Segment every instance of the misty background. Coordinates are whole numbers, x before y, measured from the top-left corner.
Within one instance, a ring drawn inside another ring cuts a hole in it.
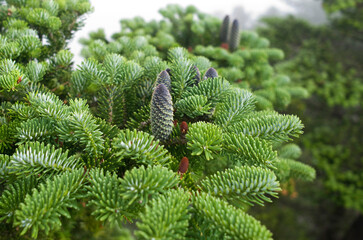
[[[222,1],[198,0],[200,1],[186,0],[171,1],[159,0],[150,1],[138,0],[129,1],[109,0],[104,1],[96,0],[91,0],[94,11],[86,17],[84,27],[76,33],[69,46],[72,53],[74,54],[75,66],[81,63],[82,59],[80,52],[82,47],[78,40],[81,38],[87,38],[89,33],[101,28],[105,30],[106,35],[109,39],[112,34],[120,31],[120,20],[133,18],[139,16],[148,21],[153,19],[160,20],[161,16],[158,11],[162,8],[164,8],[169,4],[177,4],[184,7],[193,5],[203,12],[211,14],[222,19],[226,14],[230,15],[234,19],[238,19],[240,24],[241,29],[254,29],[260,24],[258,20],[264,17],[293,15],[297,17],[302,18],[314,24],[321,24],[325,23],[327,19],[320,0],[249,0],[226,0]]]

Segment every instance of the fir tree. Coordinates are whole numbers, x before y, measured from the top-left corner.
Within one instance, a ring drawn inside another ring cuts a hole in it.
[[[1,125],[0,171],[1,175],[0,219],[5,223],[1,228],[6,236],[41,238],[53,234],[60,236],[65,232],[74,231],[67,223],[66,218],[77,221],[77,213],[82,213],[91,221],[98,221],[108,226],[127,227],[128,222],[136,221],[135,235],[141,239],[272,239],[272,233],[253,217],[246,213],[247,209],[255,204],[262,205],[279,195],[281,181],[296,177],[307,180],[313,180],[315,171],[308,166],[291,159],[283,162],[277,151],[279,146],[302,133],[303,125],[297,116],[280,114],[274,111],[256,111],[256,97],[251,91],[237,88],[214,70],[196,84],[196,78],[210,69],[209,59],[189,56],[187,50],[180,47],[169,49],[167,62],[161,59],[155,47],[149,44],[144,36],[134,38],[122,37],[112,47],[128,45],[124,55],[109,53],[103,41],[94,41],[90,45],[102,46],[96,59],[87,59],[73,71],[69,70],[68,89],[61,91],[51,88],[49,77],[41,80],[43,63],[37,64],[43,53],[34,56],[33,49],[24,49],[22,53],[25,58],[12,57],[8,48],[4,50],[7,54],[1,56],[0,96],[2,100],[0,115]],[[57,20],[51,20],[49,26],[44,23],[32,25],[26,32],[33,32],[30,41],[41,45],[40,36],[50,37]],[[49,19],[55,19],[57,11],[43,10],[56,2],[32,1],[39,7],[34,13],[49,11]],[[61,51],[45,63],[52,65],[64,59],[69,60],[69,55]],[[70,1],[59,7],[65,7],[90,6],[85,1]],[[280,164],[290,172],[281,171]],[[58,43],[49,48],[58,49]],[[48,26],[50,32],[45,31],[43,26]],[[167,85],[170,76],[170,92]],[[97,50],[92,46],[89,51]]]

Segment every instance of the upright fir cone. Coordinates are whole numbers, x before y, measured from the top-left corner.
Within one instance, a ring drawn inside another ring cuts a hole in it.
[[[169,91],[165,85],[162,83],[157,85],[154,91],[152,96],[150,113],[152,134],[158,139],[161,141],[165,141],[169,139],[171,133],[173,128],[173,112],[172,99]]]
[[[170,93],[171,89],[171,79],[169,73],[165,70],[161,72],[160,73],[157,78],[156,82],[156,86],[160,84],[164,84],[167,88],[169,91]]]
[[[171,71],[170,67],[169,69],[168,67],[165,71],[169,74],[170,78],[172,76]]]
[[[222,43],[227,43],[228,39],[229,24],[230,20],[229,16],[227,15],[226,15],[221,26],[220,31],[220,39]]]
[[[195,75],[194,80],[195,80],[194,84],[197,85],[198,85],[201,80],[200,72],[198,68],[194,65],[193,66],[193,67],[195,71]]]
[[[203,80],[206,80],[208,78],[214,78],[218,77],[218,75],[217,71],[213,68],[212,67],[208,69],[205,74],[203,78]]]
[[[235,51],[239,45],[240,41],[239,25],[238,20],[234,20],[232,24],[231,32],[230,35],[229,44],[229,48],[231,52]]]

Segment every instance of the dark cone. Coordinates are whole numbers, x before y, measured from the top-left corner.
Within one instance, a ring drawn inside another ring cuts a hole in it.
[[[226,15],[222,23],[220,30],[220,39],[222,43],[227,43],[228,39],[229,24],[230,20],[228,15]]]
[[[198,68],[195,66],[193,66],[193,67],[195,71],[195,75],[194,79],[195,81],[195,85],[198,85],[201,80],[200,72]]]
[[[172,70],[168,68],[165,70],[169,75],[171,77],[172,76],[171,71]]]
[[[156,86],[160,84],[164,84],[166,86],[170,93],[171,89],[171,80],[169,75],[167,71],[165,70],[161,72],[158,76],[156,82]]]
[[[238,47],[240,42],[239,25],[238,20],[234,20],[232,24],[231,32],[229,42],[229,48],[231,52],[235,51]]]
[[[171,133],[174,125],[173,122],[173,112],[172,99],[169,91],[164,84],[158,84],[155,89],[152,96],[150,113],[152,134],[158,139],[161,141],[165,141],[169,139]]]
[[[218,76],[218,75],[217,71],[213,68],[212,67],[208,69],[205,74],[203,78],[203,80],[206,80],[208,78],[217,78]]]

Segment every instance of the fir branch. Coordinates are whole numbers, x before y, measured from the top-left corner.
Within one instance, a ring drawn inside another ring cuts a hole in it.
[[[209,78],[208,79],[201,82],[197,86],[190,88],[183,94],[182,99],[186,98],[190,96],[200,95],[205,96],[208,98],[208,102],[214,107],[216,104],[220,102],[230,93],[231,89],[229,82],[223,79],[224,78]]]
[[[211,228],[215,228],[220,232],[224,233],[225,238],[236,239],[250,240],[251,239],[272,239],[272,233],[264,226],[257,220],[244,212],[215,197],[213,197],[206,193],[202,192],[193,196],[193,207],[197,212],[198,217],[207,220]]]
[[[206,160],[210,160],[214,158],[214,154],[216,154],[222,150],[222,146],[223,138],[222,129],[215,125],[210,123],[201,122],[197,122],[190,125],[186,138],[188,140],[187,145],[188,149],[192,151],[191,155],[200,155],[204,153]]]
[[[177,175],[173,172],[162,166],[157,166],[149,167],[145,169],[143,165],[139,168],[134,168],[131,170],[126,172],[121,182],[122,195],[124,199],[129,203],[126,204],[130,205],[135,202],[144,205],[148,203],[150,197],[154,196],[159,193],[164,193],[178,184],[179,180]]]
[[[297,145],[293,143],[289,143],[291,144],[286,144],[282,147],[280,148],[278,152],[279,158],[286,158],[293,159],[297,159],[301,156],[302,152],[301,148]]]
[[[14,182],[8,185],[7,185],[0,198],[0,216],[0,220],[6,220],[6,222],[10,223],[14,221],[15,213],[20,207],[19,205],[24,202],[26,195],[31,194],[32,190],[37,185],[37,181],[35,177],[31,176],[32,177],[20,178]]]
[[[190,96],[182,99],[178,101],[175,105],[176,110],[178,116],[179,114],[182,118],[185,114],[186,115],[191,118],[195,118],[199,116],[201,116],[205,114],[209,114],[211,109],[210,103],[208,103],[208,99],[206,96],[198,95],[193,95],[195,96]]]
[[[141,222],[137,222],[138,231],[136,231],[136,235],[141,239],[166,239],[170,240],[177,239],[186,239],[185,235],[188,229],[188,221],[190,217],[188,214],[189,194],[181,190],[171,190],[164,195],[160,195],[152,200],[150,204],[146,206],[145,212],[140,215]]]
[[[215,111],[214,116],[216,123],[225,127],[232,125],[232,124],[240,122],[248,114],[254,110],[254,98],[251,92],[241,89],[234,89],[234,91],[227,96],[223,102],[218,104]]]
[[[26,175],[30,174],[35,175],[41,174],[41,175],[50,173],[51,175],[66,171],[70,171],[81,167],[81,164],[79,160],[73,156],[68,156],[68,150],[62,153],[62,149],[55,149],[55,146],[49,145],[51,144],[45,145],[44,143],[34,142],[30,142],[23,145],[19,146],[15,154],[11,158],[10,164],[12,169],[19,175]]]
[[[68,107],[62,104],[64,103],[59,99],[59,97],[52,93],[48,92],[43,93],[39,92],[40,93],[34,92],[30,92],[27,97],[27,99],[33,108],[40,116],[47,117],[56,121],[58,121],[62,120],[67,117],[68,113]]]
[[[134,130],[133,132],[127,129],[121,131],[113,141],[112,145],[115,150],[115,155],[119,157],[119,162],[123,159],[131,159],[135,161],[136,165],[152,165],[159,164],[164,165],[168,164],[170,157],[167,150],[161,145],[160,146],[159,140],[155,140],[153,136],[147,133]]]
[[[126,207],[127,203],[123,199],[121,195],[121,188],[120,182],[115,173],[111,175],[108,171],[106,172],[102,169],[93,169],[89,172],[87,180],[90,184],[85,187],[88,191],[87,196],[91,199],[88,204],[96,209],[92,213],[96,218],[97,220],[110,222],[113,226],[115,224],[121,226],[123,218],[132,216],[126,211]]]
[[[312,181],[316,178],[316,174],[315,169],[303,163],[290,159],[279,159],[282,163],[288,166],[289,168],[290,177],[306,181]]]
[[[40,185],[38,189],[33,190],[32,194],[26,196],[24,202],[20,204],[20,209],[15,211],[15,220],[14,225],[22,228],[21,235],[24,235],[27,231],[31,230],[31,235],[33,238],[37,238],[39,231],[44,231],[47,235],[51,231],[55,231],[61,227],[60,216],[71,217],[67,208],[77,208],[76,200],[79,196],[77,194],[83,180],[83,168],[72,172],[65,172],[52,178],[48,178],[46,182]]]
[[[172,87],[173,91],[172,92],[174,101],[179,100],[187,88],[193,85],[194,83],[195,70],[191,61],[187,57],[187,51],[183,48],[177,47],[169,50],[168,57],[171,63],[170,68],[171,69]]]
[[[0,183],[6,180],[8,176],[12,171],[13,170],[9,168],[10,166],[10,156],[4,154],[0,154]]]
[[[19,127],[17,127],[16,137],[20,140],[17,144],[21,144],[30,141],[49,142],[49,141],[52,137],[54,133],[54,122],[48,119],[42,118],[33,118],[35,119],[30,119],[26,121],[21,122]]]
[[[230,132],[239,133],[243,133],[251,136],[273,141],[287,141],[291,139],[290,137],[297,137],[304,132],[302,131],[303,125],[298,117],[293,115],[280,115],[267,113],[256,117],[248,118],[243,119],[242,121],[233,125],[228,128]]]
[[[238,134],[228,134],[224,135],[225,141],[224,145],[227,150],[228,151],[233,153],[238,154],[238,157],[249,164],[253,165],[257,164],[258,165],[267,167],[274,168],[273,162],[277,157],[277,152],[273,150],[271,144],[265,140],[253,137],[248,135],[244,135],[242,132]]]
[[[104,148],[103,144],[104,140],[102,137],[102,133],[99,129],[99,127],[96,123],[96,121],[91,114],[87,111],[80,110],[80,112],[73,112],[67,119],[62,121],[58,123],[56,127],[56,131],[59,135],[59,139],[65,142],[70,142],[75,144],[79,144],[83,147],[85,152],[94,158],[97,158]]]
[[[274,173],[270,170],[259,167],[241,166],[243,167],[237,167],[233,169],[228,169],[220,173],[220,171],[213,175],[208,177],[201,182],[201,186],[205,191],[227,200],[231,202],[238,201],[252,205],[254,203],[264,206],[263,201],[272,202],[270,198],[265,195],[267,194],[274,197],[277,197],[277,192],[281,190],[278,182]]]

